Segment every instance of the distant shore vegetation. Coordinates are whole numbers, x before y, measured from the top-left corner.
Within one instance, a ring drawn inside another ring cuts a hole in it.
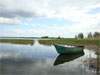
[[[95,45],[100,47],[100,32],[96,32],[92,33],[90,31],[86,37],[83,33],[80,33],[76,35],[75,34],[75,38],[65,38],[61,36],[55,37],[45,36],[34,38],[37,39],[38,39],[40,44],[50,45],[55,44],[60,44],[75,45]],[[9,43],[24,44],[33,44],[34,42],[33,43],[34,37],[31,37],[27,38],[29,37],[25,38],[26,37],[22,38],[15,37],[13,38],[2,38],[0,39],[0,43]]]
[[[59,36],[54,38],[53,36],[52,38],[48,36],[44,37],[41,38],[48,38],[48,40],[44,40],[40,39],[39,42],[41,44],[45,44],[49,45],[56,44],[61,44],[74,45],[86,45],[84,46],[89,45],[93,45],[100,46],[100,32],[96,32],[92,34],[93,33],[89,32],[86,38],[83,33],[78,33],[80,34],[75,35],[75,38],[64,38]]]
[[[100,39],[100,32],[96,32],[92,34],[90,31],[87,36],[88,37],[84,37],[84,34],[82,33],[77,34],[79,35],[75,35],[75,38],[81,39],[85,38],[94,39]]]

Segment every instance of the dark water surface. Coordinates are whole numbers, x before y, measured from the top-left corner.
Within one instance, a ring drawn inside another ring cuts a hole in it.
[[[26,45],[15,44],[7,43],[0,43],[0,75],[99,75],[96,70],[92,69],[89,64],[89,62],[87,62],[90,58],[92,59],[96,59],[97,57],[97,56],[94,51],[86,49],[84,49],[84,54],[74,55],[59,55],[56,51],[55,47],[53,45],[49,46],[44,45],[40,44],[36,41],[35,42],[33,45],[28,45],[30,44]]]

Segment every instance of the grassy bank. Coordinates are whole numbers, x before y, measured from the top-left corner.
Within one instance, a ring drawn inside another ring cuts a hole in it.
[[[41,44],[48,45],[57,44],[61,44],[74,45],[85,45],[86,46],[91,45],[95,45],[100,47],[100,39],[80,39],[68,38],[65,38],[61,39],[40,39],[39,42]],[[21,44],[30,44],[30,45],[34,44],[34,41],[31,39],[0,39],[0,43],[8,43]]]
[[[39,43],[42,44],[50,45],[53,44],[61,44],[74,45],[93,45],[100,46],[100,39],[76,39],[69,38],[65,39],[58,39],[44,40],[39,40]]]
[[[29,39],[0,39],[0,43],[7,43],[20,44],[28,44],[33,45],[34,43],[34,41]]]

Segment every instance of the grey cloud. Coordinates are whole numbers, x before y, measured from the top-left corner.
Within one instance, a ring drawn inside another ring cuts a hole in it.
[[[20,19],[18,18],[24,18],[22,19],[29,18],[37,17],[41,16],[39,17],[43,16],[47,17],[49,16],[56,15],[57,13],[59,14],[62,10],[63,8],[68,7],[80,7],[78,8],[82,7],[81,9],[86,7],[87,6],[95,4],[100,2],[100,0],[86,0],[82,1],[78,0],[0,0],[0,18],[9,18],[7,19],[11,18],[10,19],[16,18]],[[2,23],[5,22],[3,19]]]
[[[41,2],[37,2],[33,0],[28,0],[30,1],[26,0],[8,0],[10,1],[6,0],[1,0],[3,1],[0,0],[0,17],[7,18],[13,18],[18,17],[27,18],[34,17],[38,16],[36,12],[36,11],[38,11],[34,9],[36,6],[36,8],[37,10],[37,6],[38,7],[41,7],[36,3],[40,3]]]
[[[22,10],[12,10],[1,8],[0,7],[1,12],[0,10],[0,17],[8,18],[21,17],[25,17],[23,18],[28,17],[32,17],[37,15],[35,13]]]
[[[53,10],[56,11],[61,11],[62,8],[68,6],[66,5],[71,6],[75,6],[82,7],[80,6],[84,7],[84,6],[93,4],[97,2],[100,2],[99,0],[94,0],[96,1],[92,0],[93,1],[89,0],[83,0],[85,1],[75,0],[76,1],[72,0],[54,0],[56,1],[50,0],[8,0],[10,1],[6,0],[0,0],[0,17],[10,18],[17,17],[27,17],[25,18],[29,17],[40,16],[45,16],[43,15],[47,14]]]

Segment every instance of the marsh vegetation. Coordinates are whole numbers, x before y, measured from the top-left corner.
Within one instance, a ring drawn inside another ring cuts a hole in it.
[[[7,43],[20,44],[28,44],[33,45],[34,43],[35,42],[31,39],[0,39],[0,43]]]

